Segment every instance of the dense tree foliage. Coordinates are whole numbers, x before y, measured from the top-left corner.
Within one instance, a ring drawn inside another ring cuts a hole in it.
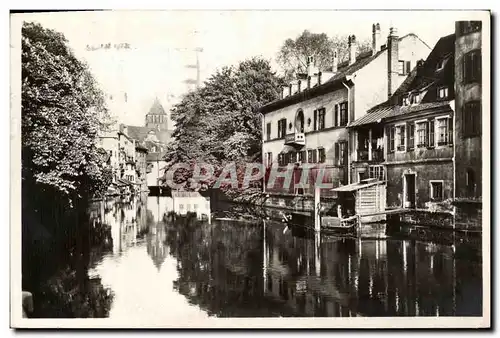
[[[280,79],[273,72],[268,61],[258,58],[254,58],[241,62],[237,67],[226,67],[219,70],[206,81],[204,86],[197,90],[189,93],[172,109],[172,118],[175,122],[176,128],[173,134],[175,140],[168,146],[166,159],[172,165],[176,163],[186,163],[192,167],[196,162],[204,162],[213,165],[218,174],[228,162],[261,162],[261,118],[257,110],[260,106],[279,98]],[[189,178],[190,170],[178,170],[175,175],[178,181]],[[238,176],[242,176],[243,167],[238,166]],[[212,185],[213,181],[207,183]]]
[[[79,196],[99,193],[102,188],[107,188],[111,176],[103,167],[102,158],[96,147],[97,133],[108,121],[108,115],[104,105],[104,97],[85,64],[77,59],[67,44],[67,40],[62,34],[42,27],[38,24],[25,23],[22,28],[22,173],[24,187],[35,189],[40,195],[45,189],[64,194],[70,202]]]
[[[277,60],[281,67],[287,79],[293,78],[294,74],[298,72],[306,72],[307,56],[313,56],[317,66],[322,71],[332,67],[333,53],[336,49],[338,53],[339,63],[348,59],[348,36],[336,36],[330,37],[324,33],[313,33],[306,30],[294,39],[290,38],[285,40],[277,55]],[[362,52],[371,48],[371,43],[367,40],[358,41],[358,51]]]

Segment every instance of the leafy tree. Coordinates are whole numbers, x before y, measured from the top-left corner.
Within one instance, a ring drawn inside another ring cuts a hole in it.
[[[282,82],[271,69],[269,62],[259,58],[253,58],[242,62],[237,67],[225,67],[219,70],[208,79],[203,87],[187,94],[180,103],[175,106],[172,111],[172,118],[175,122],[176,128],[173,133],[174,141],[168,145],[166,160],[172,165],[176,163],[190,163],[192,168],[194,161],[211,163],[218,174],[228,162],[239,161],[261,161],[261,119],[257,111],[258,107],[279,97],[279,88]],[[192,173],[187,170],[179,170],[176,174],[176,181],[190,178]]]
[[[96,144],[98,131],[109,123],[109,115],[105,107],[103,95],[85,64],[77,59],[67,44],[67,40],[62,34],[33,23],[24,23],[22,31],[22,168],[23,190],[28,189],[32,193],[40,194],[45,191],[63,195],[70,203],[81,197],[99,194],[109,183],[110,175],[104,168],[103,158],[97,150]]]
[[[317,67],[321,70],[325,70],[332,66],[333,53],[336,49],[338,53],[339,63],[348,59],[348,36],[336,36],[330,37],[325,33],[312,33],[305,29],[301,34],[294,39],[289,38],[285,40],[277,55],[277,60],[281,67],[287,79],[291,79],[296,72],[306,72],[307,56],[313,56]],[[362,52],[371,49],[371,44],[369,40],[358,41],[358,51]]]

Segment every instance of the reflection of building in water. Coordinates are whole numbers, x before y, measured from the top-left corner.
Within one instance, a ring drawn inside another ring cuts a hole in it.
[[[166,240],[166,233],[164,224],[160,223],[150,229],[150,232],[147,236],[147,251],[158,271],[160,270],[161,266],[165,260],[167,255]]]
[[[204,197],[198,192],[180,192],[172,191],[173,203],[173,211],[177,214],[184,215],[190,212],[196,213],[198,218],[201,219],[205,217],[210,220],[210,202],[208,198]]]
[[[151,213],[154,222],[160,222],[163,218],[164,215],[173,209],[173,200],[171,197],[149,196],[147,198],[147,208]]]
[[[306,316],[351,316],[359,314],[369,316],[423,316],[456,315],[456,264],[450,247],[407,241],[365,240],[316,238],[312,239],[289,236],[283,233],[283,226],[266,222],[264,234],[263,266],[264,270],[264,295],[283,302],[297,315]]]

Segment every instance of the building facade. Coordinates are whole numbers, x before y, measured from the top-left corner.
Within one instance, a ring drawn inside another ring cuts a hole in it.
[[[307,74],[298,74],[297,78],[284,88],[281,98],[262,107],[263,162],[269,169],[274,163],[280,167],[293,166],[294,172],[291,187],[284,187],[279,179],[274,187],[265,187],[267,192],[293,194],[302,192],[311,194],[318,171],[322,166],[324,175],[323,182],[333,183],[334,187],[350,183],[351,178],[349,172],[351,153],[354,149],[346,128],[349,123],[363,116],[369,108],[386,100],[405,79],[412,65],[429,54],[430,48],[413,33],[399,38],[395,29],[391,29],[385,45],[381,45],[380,24],[373,24],[373,50],[358,54],[355,35],[349,36],[349,59],[339,64],[335,52],[331,69],[322,70],[315,68],[313,58],[308,59]],[[308,186],[298,184],[302,171],[306,165],[314,167],[309,172]],[[324,197],[331,192],[327,189],[323,189],[321,193]]]
[[[140,191],[148,191],[147,180],[147,164],[146,157],[147,159],[148,150],[145,145],[144,145],[136,141],[135,149],[136,155],[135,157],[136,161],[137,183],[140,184]]]
[[[387,208],[432,208],[433,204],[453,200],[454,180],[453,146],[455,137],[453,132],[455,67],[454,62],[455,36],[453,34],[440,39],[425,61],[419,61],[407,78],[389,100],[369,110],[368,114],[351,125],[351,131],[356,147],[352,170],[353,179],[376,176],[387,181]],[[366,163],[374,163],[381,168],[377,171],[370,166],[366,167]]]
[[[455,68],[456,77],[455,88],[455,105],[456,109],[455,124],[455,157],[456,165],[455,172],[456,178],[455,193],[456,199],[481,201],[482,191],[482,151],[481,140],[482,128],[481,124],[482,118],[482,78],[481,55],[482,25],[481,21],[456,21]]]

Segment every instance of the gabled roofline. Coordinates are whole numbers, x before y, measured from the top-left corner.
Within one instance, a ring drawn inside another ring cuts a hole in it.
[[[353,76],[343,76],[343,77],[336,79],[332,81],[328,81],[318,86],[312,88],[306,89],[300,92],[282,99],[274,101],[265,105],[258,109],[259,113],[265,114],[276,110],[296,103],[305,101],[324,94],[340,89],[345,88],[341,83],[347,83],[350,85],[354,84],[353,80]]]

